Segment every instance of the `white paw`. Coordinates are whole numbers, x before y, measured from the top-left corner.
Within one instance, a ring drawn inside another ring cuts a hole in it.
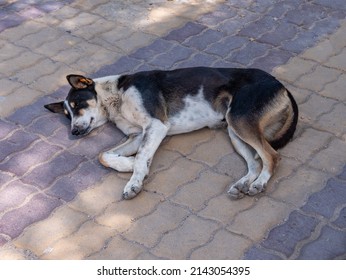
[[[132,183],[131,181],[129,182],[128,182],[124,189],[123,194],[123,198],[127,200],[131,199],[137,196],[137,195],[140,191],[141,193],[142,187],[138,182]]]

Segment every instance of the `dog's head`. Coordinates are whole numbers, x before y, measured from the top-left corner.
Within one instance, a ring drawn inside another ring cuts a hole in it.
[[[107,119],[105,115],[102,111],[97,97],[97,93],[95,89],[95,83],[92,79],[79,75],[69,75],[66,77],[71,87],[66,100],[59,102],[45,105],[44,107],[55,113],[61,113],[71,120],[71,133],[74,135],[85,135],[95,128],[105,123]]]

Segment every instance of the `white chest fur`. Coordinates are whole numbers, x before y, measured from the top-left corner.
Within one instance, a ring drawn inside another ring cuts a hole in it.
[[[184,133],[200,129],[204,127],[209,127],[211,128],[220,125],[220,124],[224,117],[222,113],[216,112],[212,107],[210,103],[204,98],[203,88],[202,86],[197,95],[193,96],[190,95],[184,98],[184,105],[183,109],[168,120],[171,126],[167,134],[170,135]]]

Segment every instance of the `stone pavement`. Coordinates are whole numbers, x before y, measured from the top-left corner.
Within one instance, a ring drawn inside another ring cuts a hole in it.
[[[346,7],[343,0],[269,0],[193,1],[138,0],[118,1],[101,0],[29,1],[0,1],[0,259],[346,259],[346,253],[346,107]],[[265,193],[235,201],[227,197],[227,186],[246,173],[244,162],[234,151],[224,130],[204,130],[167,138],[157,152],[143,192],[133,200],[127,201],[121,199],[122,189],[131,174],[120,174],[102,167],[97,160],[98,154],[124,140],[124,136],[112,125],[108,124],[84,138],[75,138],[70,135],[67,121],[62,117],[45,111],[42,105],[66,97],[67,89],[65,75],[78,72],[93,77],[152,69],[168,69],[200,65],[219,67],[257,67],[271,72],[287,85],[299,104],[300,118],[294,140],[281,150],[282,160]]]

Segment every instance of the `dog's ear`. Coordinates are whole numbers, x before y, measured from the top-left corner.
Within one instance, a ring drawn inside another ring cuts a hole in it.
[[[75,89],[83,89],[93,85],[94,83],[94,81],[92,79],[84,77],[85,76],[79,75],[75,75],[74,74],[66,76],[66,78],[71,86]]]
[[[63,107],[64,101],[60,101],[62,102],[53,103],[44,105],[44,107],[54,113],[60,113],[64,114],[64,105]]]

